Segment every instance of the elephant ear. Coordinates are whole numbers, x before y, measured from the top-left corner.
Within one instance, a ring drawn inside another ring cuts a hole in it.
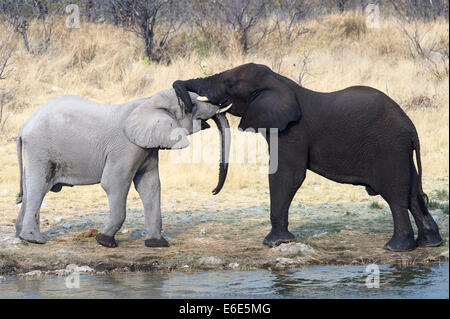
[[[239,124],[239,129],[245,130],[251,128],[257,131],[259,127],[268,129],[273,128],[277,128],[281,132],[287,127],[290,122],[294,122],[300,120],[301,116],[301,111],[300,106],[294,93],[289,89],[286,91],[279,89],[271,89],[273,88],[263,90],[251,101]]]
[[[175,149],[181,149],[186,147],[190,144],[187,138],[188,133],[187,130],[181,127],[179,122],[174,115],[164,108],[158,108],[149,102],[144,102],[135,109],[127,118],[125,122],[125,133],[128,139],[135,144],[141,147],[146,148]]]

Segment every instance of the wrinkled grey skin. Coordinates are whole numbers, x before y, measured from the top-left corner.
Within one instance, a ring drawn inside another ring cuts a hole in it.
[[[107,247],[117,247],[114,236],[124,223],[126,212],[126,200],[132,181],[144,205],[146,226],[148,234],[145,244],[151,247],[169,245],[161,235],[160,186],[158,167],[158,148],[180,149],[190,145],[186,136],[210,125],[196,119],[207,120],[215,115],[218,107],[209,103],[199,102],[192,113],[186,112],[179,104],[175,92],[172,90],[162,91],[153,96],[118,105],[109,105],[97,103],[78,96],[68,95],[57,97],[44,104],[23,125],[18,136],[18,153],[21,178],[21,191],[18,202],[23,201],[16,223],[16,235],[22,239],[34,243],[45,243],[46,240],[40,231],[39,223],[40,209],[45,194],[49,191],[59,192],[63,186],[100,184],[107,194],[111,213],[110,219],[96,238],[99,243]],[[22,175],[22,148],[25,161],[25,166]],[[189,93],[194,101],[197,96],[193,93]]]

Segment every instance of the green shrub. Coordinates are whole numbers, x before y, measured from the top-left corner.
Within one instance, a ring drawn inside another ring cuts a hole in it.
[[[382,209],[382,207],[378,202],[374,201],[368,206],[372,209]]]
[[[437,209],[441,208],[441,203],[435,200],[430,200],[427,206],[430,209]]]
[[[436,198],[440,200],[448,200],[449,196],[449,194],[447,190],[443,189],[439,190],[438,190],[434,193],[436,193]]]

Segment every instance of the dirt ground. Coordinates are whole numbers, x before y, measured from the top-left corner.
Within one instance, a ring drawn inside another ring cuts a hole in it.
[[[441,235],[447,241],[442,247],[420,248],[410,252],[399,253],[386,251],[382,247],[392,234],[392,216],[385,203],[365,200],[357,203],[346,202],[306,205],[294,200],[290,210],[290,231],[296,235],[296,242],[272,248],[262,245],[262,240],[270,229],[269,207],[267,202],[257,205],[249,205],[253,200],[250,190],[243,192],[230,203],[231,198],[221,198],[204,195],[198,196],[205,200],[194,211],[189,201],[163,200],[163,232],[171,246],[167,248],[148,248],[144,246],[145,229],[143,209],[129,207],[125,224],[116,236],[119,247],[112,249],[99,246],[93,237],[110,216],[108,210],[75,211],[68,205],[67,209],[70,213],[59,214],[52,211],[51,205],[44,202],[41,215],[41,230],[48,239],[45,245],[31,244],[15,238],[14,222],[15,214],[1,214],[0,219],[0,275],[25,273],[35,270],[48,271],[62,269],[70,264],[87,265],[99,272],[110,271],[189,271],[207,269],[234,269],[277,268],[316,264],[382,264],[391,263],[403,265],[441,261],[448,261],[448,231],[449,215],[439,208],[430,211],[440,227]],[[139,206],[133,197],[129,201],[129,206]],[[265,191],[260,197],[268,197]]]

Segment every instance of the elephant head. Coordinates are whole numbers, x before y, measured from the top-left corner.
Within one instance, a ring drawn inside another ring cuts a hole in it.
[[[141,103],[127,116],[125,123],[125,134],[130,141],[139,146],[145,148],[172,149],[182,149],[189,145],[188,135],[210,127],[206,120],[213,119],[217,125],[221,136],[221,158],[219,172],[219,179],[218,184],[212,194],[218,194],[224,185],[228,169],[228,161],[230,145],[230,140],[229,125],[227,119],[221,112],[218,106],[197,100],[198,94],[185,92],[189,98],[189,103],[183,102],[187,100],[186,96],[181,100],[177,95],[174,89],[162,91]]]
[[[276,128],[282,132],[290,123],[301,119],[301,109],[295,90],[298,86],[295,82],[274,72],[266,66],[250,63],[208,77],[174,82],[173,86],[176,90],[177,94],[184,104],[191,108],[192,102],[186,92],[190,91],[201,95],[197,100],[210,102],[220,106],[223,110],[241,118],[239,128],[243,130],[250,128],[257,130],[261,128]]]

